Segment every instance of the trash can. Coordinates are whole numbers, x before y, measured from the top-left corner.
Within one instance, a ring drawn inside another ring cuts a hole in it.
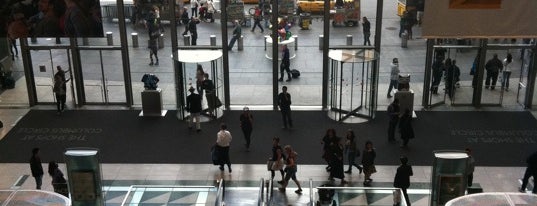
[[[403,32],[401,36],[401,47],[403,48],[407,48],[408,36],[409,36],[407,32]]]

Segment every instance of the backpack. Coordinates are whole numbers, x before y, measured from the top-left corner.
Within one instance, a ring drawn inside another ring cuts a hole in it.
[[[299,78],[300,74],[300,71],[296,70],[297,69],[292,69],[291,72],[292,78]]]

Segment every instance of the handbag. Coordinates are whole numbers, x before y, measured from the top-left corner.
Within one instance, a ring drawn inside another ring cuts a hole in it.
[[[279,161],[274,161],[272,165],[272,168],[270,168],[274,171],[282,170],[285,164],[284,165],[283,159],[284,158],[280,159]]]
[[[274,163],[274,161],[269,158],[269,160],[267,162],[267,170],[270,171],[272,170],[272,167]]]
[[[216,146],[217,148],[216,144],[212,146],[210,152],[211,152],[211,156],[213,164],[214,165],[220,165],[219,156],[218,152]]]

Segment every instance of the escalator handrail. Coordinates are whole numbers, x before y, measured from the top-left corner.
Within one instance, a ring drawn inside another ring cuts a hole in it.
[[[215,206],[219,206],[223,205],[224,195],[225,186],[224,179],[220,179],[219,184],[217,190],[217,194],[215,204]]]
[[[264,204],[264,178],[261,178],[260,181],[258,197],[258,201],[257,205],[259,206],[263,206]]]
[[[309,182],[309,189],[310,201],[310,205],[313,206],[315,205],[314,199],[313,188],[313,181],[310,177]]]
[[[272,205],[273,195],[273,181],[272,178],[269,182],[269,184],[267,188],[267,196],[266,201],[268,206],[271,206]]]

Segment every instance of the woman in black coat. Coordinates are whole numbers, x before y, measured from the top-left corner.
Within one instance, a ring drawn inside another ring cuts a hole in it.
[[[365,144],[365,148],[362,155],[362,162],[364,175],[364,183],[363,181],[364,186],[370,186],[372,179],[370,178],[371,174],[376,173],[376,169],[374,163],[375,157],[376,159],[376,154],[375,150],[371,141],[367,141]]]
[[[400,157],[401,164],[397,169],[397,171],[394,180],[394,187],[399,188],[402,190],[404,196],[406,201],[406,205],[409,206],[411,205],[408,196],[407,192],[407,188],[409,188],[410,184],[410,176],[413,176],[413,172],[411,166],[407,164],[408,162],[408,158],[404,156]]]
[[[401,147],[406,147],[410,139],[414,138],[414,133],[411,121],[412,121],[412,115],[410,111],[411,110],[407,108],[404,113],[400,118],[399,129],[400,129],[401,139],[403,140],[403,144],[402,142]]]

